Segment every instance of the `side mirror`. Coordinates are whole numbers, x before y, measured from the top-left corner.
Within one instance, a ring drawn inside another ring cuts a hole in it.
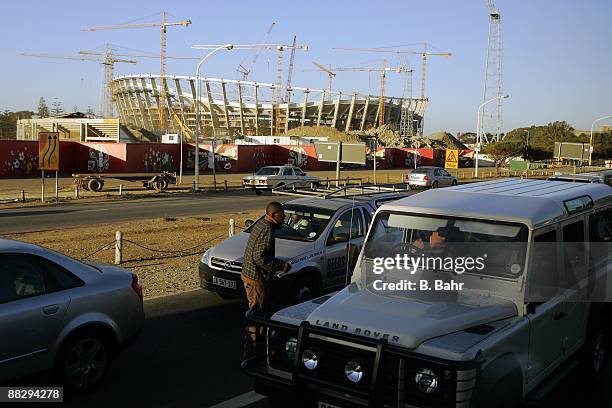
[[[252,225],[254,224],[254,220],[250,219],[247,219],[245,222],[245,227],[248,228]]]

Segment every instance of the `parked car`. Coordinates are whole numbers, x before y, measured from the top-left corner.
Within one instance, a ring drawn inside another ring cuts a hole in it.
[[[349,192],[344,196],[345,189],[338,190],[334,196],[314,196],[310,195],[285,202],[283,206],[286,216],[285,223],[276,232],[276,255],[292,264],[292,269],[278,283],[287,295],[283,302],[293,304],[333,290],[345,286],[350,272],[356,260],[356,254],[347,250],[349,246],[358,252],[361,247],[373,214],[379,205],[402,197],[409,193],[408,189],[399,190],[394,192],[368,192],[367,186],[362,194],[360,185],[356,194],[350,194],[351,187],[345,187]],[[199,266],[200,284],[203,289],[217,293],[223,298],[246,297],[240,276],[245,248],[250,234],[250,227],[206,251],[201,258]],[[291,195],[299,195],[298,190]]]
[[[306,406],[347,406],[358,402],[359,406],[462,407],[523,407],[530,398],[539,399],[573,369],[580,366],[587,385],[603,377],[609,351],[612,286],[609,281],[612,204],[612,190],[601,184],[573,184],[542,180],[502,179],[419,193],[379,207],[358,260],[350,286],[336,293],[281,310],[268,319],[252,315],[248,317],[260,335],[249,341],[242,368],[255,379],[254,391],[269,396],[279,407],[288,401],[301,401]],[[465,255],[481,255],[482,266],[463,271],[425,261],[410,271],[395,265],[402,256],[423,258],[441,248],[447,255],[460,248],[453,259],[466,261]],[[385,272],[376,270],[377,261],[391,261]],[[598,290],[601,297],[592,297]]]
[[[254,175],[244,177],[243,184],[245,188],[254,190],[256,194],[260,194],[264,191],[270,191],[274,188],[280,187],[284,185],[293,184],[299,187],[318,187],[320,183],[320,178],[313,176],[309,176],[298,167],[286,165],[287,166],[266,166],[259,169]]]
[[[142,286],[137,276],[124,269],[110,265],[82,262],[38,246],[0,238],[0,382],[17,378],[50,368],[68,390],[79,391],[88,390],[102,381],[109,372],[113,358],[121,351],[136,340],[143,328],[144,320]]]
[[[453,186],[458,184],[456,177],[451,174],[443,168],[431,166],[422,166],[424,167],[419,167],[408,174],[404,176],[404,181],[408,183],[412,188],[423,187],[437,188],[440,187]]]

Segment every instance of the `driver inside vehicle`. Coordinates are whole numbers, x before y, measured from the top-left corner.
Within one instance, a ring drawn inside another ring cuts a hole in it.
[[[446,227],[441,227],[436,230],[431,232],[427,231],[420,231],[418,237],[413,243],[414,246],[424,251],[439,252],[443,251],[449,235],[449,229]]]

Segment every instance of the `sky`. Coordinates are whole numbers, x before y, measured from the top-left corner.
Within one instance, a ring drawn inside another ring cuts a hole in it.
[[[334,50],[339,47],[370,48],[395,46],[409,50],[418,50],[421,42],[428,42],[431,51],[451,52],[453,57],[429,57],[427,68],[426,94],[430,100],[425,119],[425,134],[443,130],[457,133],[476,129],[477,107],[482,102],[488,26],[488,8],[485,0],[372,1],[352,0],[266,1],[208,1],[106,0],[102,2],[22,0],[2,3],[3,23],[0,27],[0,110],[36,110],[41,95],[50,104],[56,97],[68,111],[76,104],[82,112],[89,106],[100,111],[103,70],[98,62],[25,57],[21,53],[43,53],[57,55],[78,55],[79,51],[103,51],[107,42],[121,53],[159,53],[160,40],[159,30],[154,28],[104,31],[83,31],[89,26],[161,21],[161,10],[170,14],[169,20],[192,20],[190,27],[172,27],[168,29],[168,56],[203,56],[205,51],[191,49],[192,44],[259,44],[272,21],[276,23],[266,42],[290,44],[295,34],[298,44],[308,45],[308,52],[297,51],[292,83],[297,86],[323,89],[327,87],[327,75],[312,71],[312,61],[331,66],[380,66],[385,55]],[[503,130],[566,119],[576,129],[589,129],[594,119],[612,113],[612,0],[495,0],[503,20],[503,91],[511,96],[503,102]],[[240,63],[250,64],[256,51],[235,51],[215,53],[203,66],[202,75],[219,78],[240,79],[236,69]],[[333,83],[334,90],[380,94],[378,73],[339,72]],[[276,82],[276,53],[263,51],[248,79],[260,82]],[[115,75],[159,73],[159,60],[138,58],[138,64],[115,64]],[[197,61],[168,59],[167,74],[193,75]],[[404,76],[388,74],[385,95],[402,97]],[[420,83],[420,57],[410,57],[410,66],[415,69],[412,92],[418,94]],[[388,55],[389,64],[396,65],[400,62],[396,56]]]

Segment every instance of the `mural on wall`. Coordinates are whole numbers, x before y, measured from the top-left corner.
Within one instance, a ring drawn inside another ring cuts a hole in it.
[[[235,145],[220,145],[215,150],[215,162],[217,170],[231,171],[232,167],[232,163],[238,159],[238,147]],[[208,158],[209,162],[207,168],[212,169],[212,153],[210,153]]]
[[[262,149],[253,149],[252,158],[253,168],[258,169],[266,165],[266,158],[265,151]]]
[[[167,152],[161,152],[154,148],[150,147],[144,154],[144,171],[147,172],[153,171],[155,172],[170,171],[174,170],[173,156]]]
[[[26,175],[30,175],[38,171],[38,153],[35,149],[30,149],[26,146],[16,149],[11,149],[8,154],[6,160],[2,165],[3,169],[3,173]]]
[[[416,150],[408,150],[405,159],[404,165],[408,168],[415,168],[421,165],[421,156],[418,151],[419,150],[414,149]],[[416,159],[416,163],[415,165],[415,161]]]
[[[289,152],[288,164],[290,164],[301,168],[308,166],[308,155],[306,151],[303,147],[299,146],[292,146]]]
[[[110,165],[110,156],[107,151],[104,145],[99,144],[93,146],[89,148],[89,159],[87,163],[87,167],[88,171],[95,172],[103,172],[109,169]]]

